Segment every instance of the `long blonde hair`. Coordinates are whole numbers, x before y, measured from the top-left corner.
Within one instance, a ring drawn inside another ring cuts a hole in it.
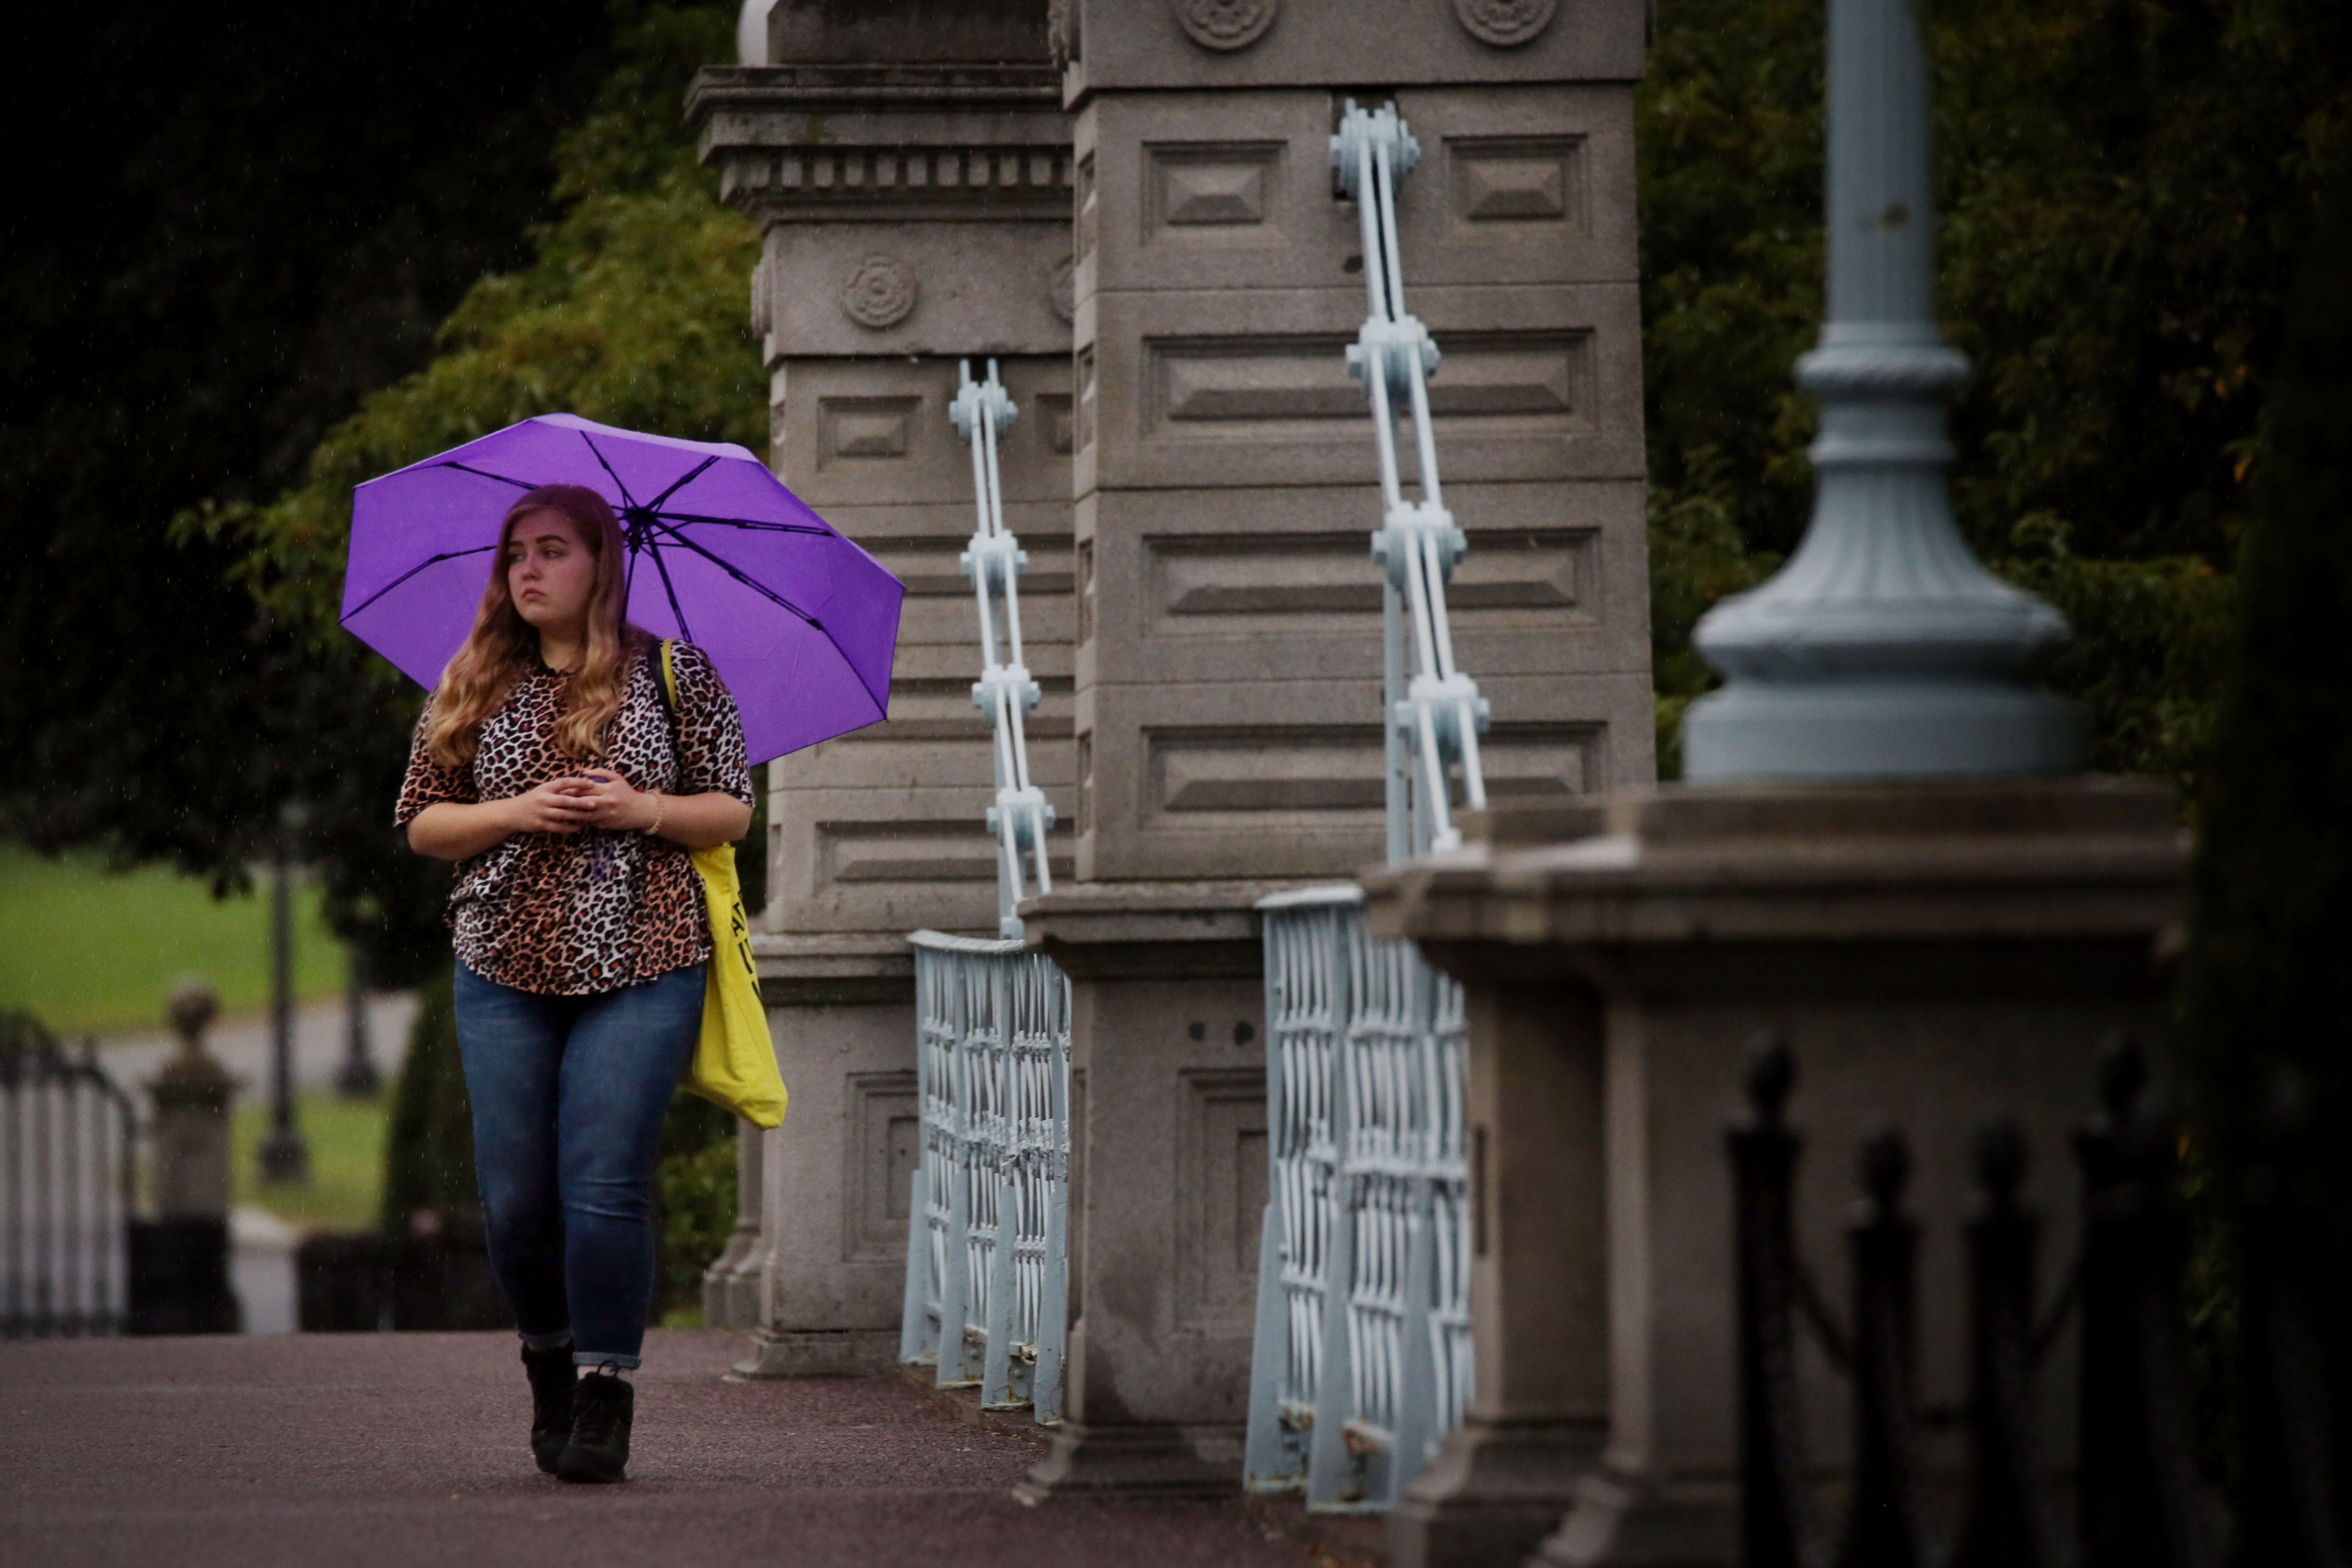
[[[502,520],[493,566],[469,637],[447,665],[433,695],[425,740],[433,758],[445,767],[463,767],[476,756],[481,726],[502,706],[516,682],[530,672],[540,654],[539,632],[515,609],[509,584],[508,552],[516,524],[536,512],[555,512],[571,522],[597,565],[587,604],[585,653],[571,677],[567,699],[553,729],[556,747],[563,755],[585,759],[600,753],[604,730],[622,706],[628,657],[650,641],[649,634],[624,622],[626,549],[614,512],[603,497],[586,486],[558,484],[535,487],[515,502]]]

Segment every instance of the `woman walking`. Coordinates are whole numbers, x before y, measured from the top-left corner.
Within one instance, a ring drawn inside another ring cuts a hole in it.
[[[623,1479],[634,1413],[629,1373],[638,1365],[656,1268],[650,1191],[661,1121],[698,1040],[711,939],[705,894],[688,852],[741,837],[753,800],[737,706],[707,657],[688,643],[669,645],[676,706],[666,693],[662,644],[625,621],[627,550],[611,507],[586,486],[551,484],[530,491],[509,507],[470,636],[446,667],[421,718],[395,816],[415,852],[459,862],[447,915],[454,936],[456,1009],[491,1263],[519,1327],[534,1406],[530,1443],[540,1468],[572,1482]]]

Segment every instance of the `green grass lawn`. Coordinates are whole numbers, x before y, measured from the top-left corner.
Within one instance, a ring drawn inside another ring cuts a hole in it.
[[[154,867],[112,874],[93,856],[49,859],[0,841],[0,1008],[29,1008],[59,1036],[161,1025],[171,986],[183,975],[200,974],[217,991],[225,1016],[250,1015],[267,1009],[268,994],[268,901],[265,891],[216,902],[205,883]],[[321,923],[316,889],[297,887],[296,986],[304,999],[332,995],[343,985],[345,951]]]
[[[304,1186],[262,1186],[257,1179],[257,1151],[271,1123],[267,1095],[245,1097],[235,1108],[232,1127],[234,1201],[264,1208],[299,1227],[344,1230],[373,1228],[379,1222],[383,1175],[383,1150],[390,1107],[389,1090],[369,1101],[347,1101],[329,1091],[314,1091],[297,1097],[297,1122],[309,1145],[312,1179]]]

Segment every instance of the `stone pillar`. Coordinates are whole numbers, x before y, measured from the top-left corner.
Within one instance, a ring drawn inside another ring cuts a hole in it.
[[[129,1228],[129,1332],[135,1333],[236,1333],[241,1317],[230,1279],[230,1109],[238,1083],[205,1048],[205,1034],[218,1008],[214,991],[199,979],[188,979],[175,987],[169,1002],[169,1017],[182,1046],[147,1087],[154,1104],[154,1217],[131,1220]]]
[[[1380,582],[1365,541],[1381,521],[1367,403],[1342,358],[1366,315],[1356,213],[1333,196],[1328,149],[1336,105],[1364,81],[1388,82],[1424,154],[1397,199],[1406,295],[1444,354],[1431,390],[1448,502],[1469,543],[1451,591],[1455,653],[1495,709],[1482,748],[1495,796],[1559,799],[1653,779],[1631,89],[1641,65],[1641,6],[1606,0],[1549,25],[1547,5],[1101,3],[1079,2],[1077,52],[1066,77],[1076,118],[1077,869],[1087,881],[1240,876],[1330,877],[1382,856]]]
[[[1017,1490],[1032,1503],[1051,1498],[1156,1499],[1220,1495],[1238,1490],[1249,1373],[1260,1221],[1267,1194],[1263,957],[1254,904],[1279,884],[1236,882],[1088,888],[1025,902],[1026,935],[1068,974],[1073,987],[1071,1284],[1073,1319],[1062,1423],[1050,1453]]]
[[[205,1034],[218,1009],[213,990],[200,980],[184,980],[175,987],[169,1002],[169,1018],[180,1040],[180,1049],[147,1086],[156,1107],[154,1139],[155,1213],[163,1218],[226,1220],[232,1191],[229,1113],[237,1082],[206,1048]]]
[[[1076,885],[1023,905],[1030,940],[1055,956],[1074,984],[1074,1327],[1066,1424],[1024,1496],[1161,1496],[1236,1490],[1248,1375],[1257,1217],[1265,1178],[1262,961],[1251,904],[1276,887],[1343,877],[1383,854],[1381,583],[1367,541],[1381,518],[1367,403],[1344,362],[1365,313],[1357,214],[1334,195],[1327,145],[1342,99],[1384,83],[1424,150],[1398,202],[1407,302],[1428,322],[1445,358],[1431,388],[1449,504],[1470,545],[1453,586],[1454,649],[1495,708],[1484,757],[1495,794],[1560,801],[1653,779],[1631,112],[1643,36],[1639,5],[1599,0],[1555,20],[1553,5],[1317,0],[1076,0],[1055,10],[1076,150],[1075,378]]]
[[[727,200],[758,222],[764,238],[751,303],[772,377],[772,465],[797,494],[908,583],[887,722],[779,760],[770,769],[770,899],[754,943],[792,1110],[760,1153],[763,1225],[753,1251],[762,1304],[749,1370],[772,1375],[880,1368],[896,1356],[917,1111],[910,930],[925,927],[993,936],[995,868],[983,815],[993,793],[986,724],[969,697],[980,664],[971,588],[956,563],[975,525],[970,462],[946,415],[961,355],[995,355],[1022,415],[1001,449],[1007,517],[1032,559],[1022,585],[1029,663],[1045,695],[1029,727],[1034,770],[1065,823],[1072,820],[1069,434],[1070,152],[1039,0],[916,6],[781,0],[769,16],[769,67],[709,68],[697,78],[688,104]],[[1066,826],[1054,835],[1056,866],[1069,872]]]
[[[2066,1130],[2095,1107],[2096,1047],[2117,1028],[2160,1039],[2166,1014],[2157,955],[2182,915],[2187,846],[2168,790],[2136,781],[2069,779],[1918,786],[1770,786],[1632,793],[1570,810],[1496,812],[1485,843],[1368,877],[1370,920],[1377,933],[1412,936],[1471,992],[1477,1393],[1472,1415],[1395,1515],[1391,1560],[1401,1565],[1517,1562],[1546,1535],[1545,1506],[1567,1518],[1540,1551],[1545,1563],[1732,1564],[1737,1559],[1737,1437],[1730,1184],[1722,1134],[1738,1109],[1741,1050],[1759,1029],[1784,1030],[1799,1062],[1790,1115],[1807,1138],[1797,1202],[1799,1244],[1837,1298],[1857,1142],[1884,1118],[1907,1132],[1917,1172],[1906,1200],[1923,1222],[1923,1390],[1930,1404],[1966,1397],[1958,1226],[1967,1212],[1970,1134],[1994,1111],[2019,1118],[2034,1151],[2025,1197],[2045,1215],[2045,1280],[2073,1253],[2075,1219]],[[1845,1386],[1811,1356],[1802,1366],[1811,1461],[1834,1474],[1849,1451]],[[2041,1370],[2053,1420],[2072,1381],[2063,1354]],[[1931,1448],[1929,1467],[1948,1480],[1958,1450]]]

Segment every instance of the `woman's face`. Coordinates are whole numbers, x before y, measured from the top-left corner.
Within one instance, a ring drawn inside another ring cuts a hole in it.
[[[596,570],[596,559],[568,516],[553,510],[539,510],[519,518],[509,534],[506,568],[510,596],[519,614],[537,630],[562,632],[583,627]]]

